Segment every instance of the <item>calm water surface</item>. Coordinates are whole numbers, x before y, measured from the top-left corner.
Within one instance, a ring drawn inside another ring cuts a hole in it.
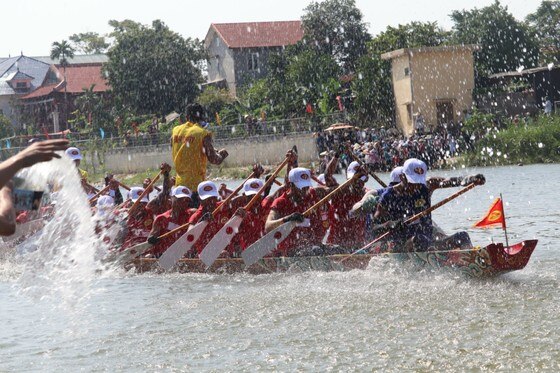
[[[137,275],[105,270],[81,276],[60,270],[49,272],[48,268],[37,268],[41,276],[29,273],[33,267],[16,264],[10,259],[0,261],[0,371],[211,371],[327,371],[331,370],[436,371],[560,371],[560,310],[558,273],[560,261],[558,240],[560,201],[557,186],[560,176],[560,165],[536,165],[521,167],[488,168],[468,171],[485,173],[488,182],[445,206],[434,214],[434,220],[448,232],[467,229],[485,213],[493,199],[502,192],[505,198],[511,242],[533,238],[541,240],[531,261],[524,270],[494,279],[478,281],[464,279],[455,273],[418,271],[385,259],[372,260],[369,270],[343,273],[293,273],[256,276],[243,275]],[[486,231],[468,230],[477,245],[504,239],[500,229]],[[457,189],[435,192],[433,202],[438,201]],[[463,170],[435,173],[442,175],[466,174]]]

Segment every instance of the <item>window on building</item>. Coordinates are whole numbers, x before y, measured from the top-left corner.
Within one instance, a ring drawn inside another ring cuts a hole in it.
[[[405,67],[404,70],[404,74],[405,76],[409,76],[410,75],[410,71],[409,67]]]
[[[253,71],[258,70],[259,66],[258,65],[259,53],[251,53],[249,56],[248,65],[248,69],[249,71]]]
[[[17,82],[16,84],[16,88],[19,89],[26,89],[27,87],[27,82]]]
[[[411,121],[412,119],[412,103],[411,105],[410,103],[406,105],[407,113],[408,120]]]

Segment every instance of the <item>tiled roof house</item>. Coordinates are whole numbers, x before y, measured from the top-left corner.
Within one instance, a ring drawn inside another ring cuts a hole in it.
[[[251,79],[263,77],[268,73],[268,60],[270,55],[282,53],[284,47],[295,44],[303,38],[303,30],[301,21],[280,21],[274,22],[222,23],[212,23],[205,39],[205,47],[209,56],[208,71],[208,84],[226,87],[235,95],[237,89]]]

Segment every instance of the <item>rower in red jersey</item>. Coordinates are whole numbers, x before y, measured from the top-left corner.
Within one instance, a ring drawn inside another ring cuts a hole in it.
[[[265,232],[269,232],[286,222],[293,220],[301,224],[293,230],[288,237],[279,244],[273,255],[280,256],[288,256],[296,254],[298,250],[317,244],[320,244],[324,235],[326,230],[321,221],[320,215],[315,212],[308,218],[304,218],[303,213],[317,202],[326,194],[326,189],[312,188],[311,175],[310,170],[303,168],[297,167],[289,170],[287,184],[287,189],[282,195],[275,199],[273,203],[265,225]],[[290,150],[287,155],[290,161],[287,167],[291,168],[297,161],[297,154]]]
[[[146,241],[152,228],[153,220],[153,213],[148,206],[148,199],[145,195],[140,201],[138,206],[127,219],[126,224],[126,233],[122,247],[123,250]],[[140,187],[132,187],[129,193],[129,196],[132,203],[135,203],[143,193],[144,189]]]
[[[163,163],[160,167],[164,179],[162,191],[150,202],[145,194],[138,206],[128,217],[126,223],[127,228],[122,247],[124,249],[146,241],[151,231],[154,220],[155,212],[164,211],[165,206],[169,197],[171,184],[169,175],[171,168],[167,163]],[[132,187],[129,193],[129,196],[132,203],[135,203],[143,193],[145,189],[138,187]]]
[[[155,220],[148,238],[148,242],[154,245],[147,253],[156,257],[160,256],[185,232],[178,232],[162,239],[157,239],[162,235],[174,229],[187,223],[192,215],[196,210],[192,208],[191,190],[184,186],[177,186],[172,189],[171,196],[171,209],[157,216]]]
[[[207,220],[208,224],[199,238],[194,245],[190,253],[189,253],[191,257],[200,253],[208,243],[229,219],[233,213],[230,204],[222,206],[222,202],[218,201],[219,195],[216,185],[211,181],[204,181],[199,184],[197,190],[200,201],[200,206],[189,219],[189,224],[194,225],[203,220]],[[213,211],[220,206],[221,207],[217,213],[213,216]]]
[[[232,241],[225,250],[233,257],[237,257],[241,251],[248,247],[262,236],[264,232],[264,222],[261,203],[264,201],[261,194],[252,208],[248,212],[242,206],[247,205],[263,186],[263,181],[257,178],[251,178],[246,181],[243,186],[243,195],[232,200],[232,205],[237,208],[236,214],[243,217],[243,221],[240,226],[238,232],[234,237]]]
[[[359,216],[351,215],[350,212],[355,204],[361,200],[366,192],[365,184],[367,181],[367,175],[356,179],[354,183],[347,188],[342,190],[332,198],[329,209],[329,223],[330,228],[327,243],[331,245],[338,245],[345,248],[353,248],[362,247],[365,242],[365,231],[366,219],[364,215]],[[352,178],[360,169],[360,164],[354,160],[349,166],[347,170],[347,179]]]

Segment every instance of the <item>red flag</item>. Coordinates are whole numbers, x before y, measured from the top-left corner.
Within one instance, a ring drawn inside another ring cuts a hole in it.
[[[311,104],[309,103],[307,103],[306,106],[306,113],[309,114],[313,114],[313,108]]]
[[[499,226],[501,225],[502,229],[506,229],[505,214],[504,215],[503,204],[501,198],[497,198],[493,203],[486,215],[479,221],[473,225],[473,228],[489,228]]]
[[[342,103],[342,100],[341,96],[336,96],[336,99],[338,103],[339,111],[343,111],[344,109],[344,107]]]

